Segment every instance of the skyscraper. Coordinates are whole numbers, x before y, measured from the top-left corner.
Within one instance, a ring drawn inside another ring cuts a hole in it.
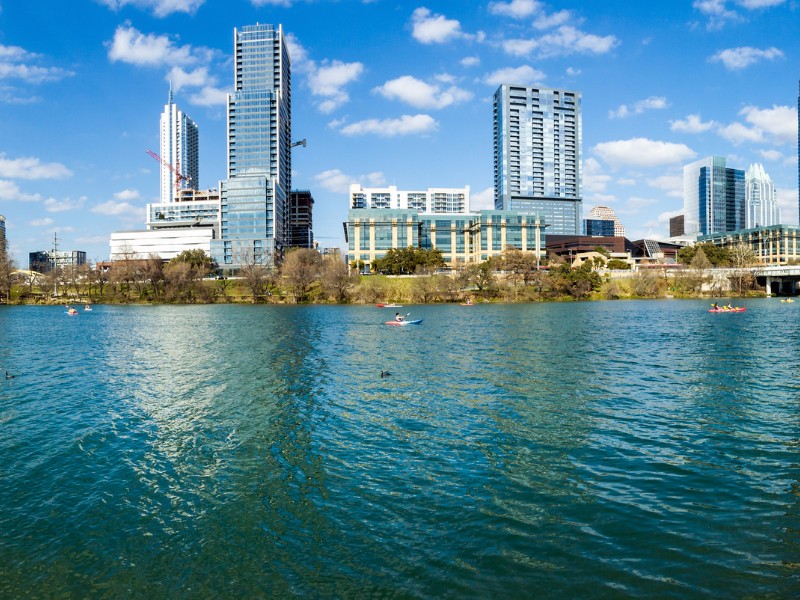
[[[0,258],[6,250],[6,221],[4,216],[0,214]]]
[[[711,156],[684,166],[684,210],[686,235],[708,235],[745,228],[745,175],[743,170],[727,168],[725,157]]]
[[[612,207],[597,205],[590,210],[588,217],[589,219],[604,220],[608,220],[613,221],[614,225],[613,230],[613,236],[620,237],[625,237],[625,229]]]
[[[798,114],[798,211],[799,219],[800,217],[800,80],[798,84],[799,89],[798,94],[797,110]]]
[[[188,178],[188,188],[197,189],[199,177],[199,138],[198,127],[195,122],[179,109],[173,101],[173,94],[170,86],[168,101],[161,115],[160,124],[160,156],[162,160],[172,166],[180,173]],[[174,202],[177,196],[176,175],[162,162],[160,173],[160,197],[162,203]]]
[[[579,234],[581,229],[582,183],[582,129],[580,92],[502,84],[494,94],[494,163],[495,209],[518,211],[538,215],[548,227],[548,234]]]
[[[221,267],[237,267],[252,263],[268,264],[278,260],[286,244],[289,194],[291,187],[291,116],[290,61],[281,26],[258,24],[234,30],[235,68],[235,91],[228,95],[227,117],[228,159],[227,178],[220,185],[221,221],[221,240],[212,242],[212,256]]]
[[[780,213],[777,200],[777,193],[771,179],[761,164],[751,164],[745,174],[745,195],[746,213],[745,228],[753,228],[780,224]]]

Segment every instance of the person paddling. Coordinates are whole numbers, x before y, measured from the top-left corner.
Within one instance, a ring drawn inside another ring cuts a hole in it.
[[[404,318],[398,311],[395,316],[395,321],[400,322],[404,321]]]

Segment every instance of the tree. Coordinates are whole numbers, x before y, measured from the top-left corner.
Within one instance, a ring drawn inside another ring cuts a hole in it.
[[[267,265],[269,264],[269,257],[261,253],[257,254],[248,250],[237,255],[237,261],[241,266],[238,272],[239,276],[243,278],[246,287],[249,291],[251,295],[253,304],[263,300],[267,297],[269,288],[272,282],[272,272]]]
[[[391,275],[408,274],[416,273],[418,266],[423,266],[433,270],[437,268],[446,266],[441,250],[437,249],[425,249],[406,247],[399,249],[392,249],[388,250],[383,258],[377,259],[372,264],[374,271]]]
[[[704,242],[691,246],[686,246],[679,251],[677,258],[680,263],[690,265],[698,251],[702,250],[709,262],[711,266],[719,267],[729,264],[729,251],[725,248],[713,244],[709,242]]]
[[[0,298],[4,297],[7,304],[10,300],[11,291],[13,280],[13,274],[15,270],[14,262],[12,258],[5,247],[0,247]]]
[[[205,277],[211,272],[216,270],[217,266],[213,259],[201,249],[195,249],[191,250],[185,250],[169,261],[170,264],[181,263],[187,263],[198,272],[201,278]]]
[[[758,258],[750,246],[740,243],[729,250],[729,256],[731,265],[733,272],[729,277],[732,285],[739,295],[743,295],[748,290],[752,289],[755,282],[754,274],[747,268],[758,263]]]
[[[337,302],[345,302],[348,298],[350,292],[358,281],[358,276],[353,274],[347,265],[342,261],[332,257],[326,257],[323,261],[321,278],[323,289]]]
[[[298,248],[289,251],[286,255],[280,269],[280,273],[295,302],[298,303],[306,301],[313,285],[318,281],[322,268],[322,257],[318,251],[312,249]]]

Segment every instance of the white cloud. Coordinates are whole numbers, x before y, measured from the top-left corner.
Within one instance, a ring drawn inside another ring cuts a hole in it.
[[[584,160],[583,169],[583,186],[584,190],[593,194],[600,194],[606,191],[607,185],[611,181],[612,177],[604,173],[602,165],[594,157],[590,157]]]
[[[613,35],[601,36],[586,33],[572,26],[564,25],[538,38],[528,39],[513,39],[504,41],[501,46],[505,52],[513,56],[527,56],[534,52],[541,58],[545,58],[575,54],[604,54],[610,51],[619,44],[619,40]]]
[[[567,10],[562,10],[557,12],[556,12],[549,15],[543,14],[536,19],[533,24],[534,28],[541,30],[543,30],[564,25],[572,19],[572,13]]]
[[[114,196],[116,199],[125,201],[138,199],[140,197],[140,193],[136,190],[132,189],[126,189],[121,191],[114,194]]]
[[[250,0],[254,7],[268,6],[272,6],[291,7],[293,3],[292,0]]]
[[[774,105],[770,109],[760,109],[754,106],[747,106],[740,111],[741,115],[745,116],[747,122],[762,131],[772,136],[777,143],[784,142],[790,143],[798,139],[798,116],[796,107]]]
[[[512,0],[509,2],[490,2],[488,8],[490,14],[511,17],[517,19],[522,19],[530,16],[541,10],[541,4],[536,0]]]
[[[495,206],[494,203],[494,187],[489,187],[480,192],[476,193],[470,194],[470,211],[493,210]]]
[[[323,188],[331,192],[345,194],[349,193],[349,185],[357,183],[369,187],[379,186],[385,184],[385,179],[383,173],[379,172],[375,172],[359,176],[351,176],[347,175],[338,169],[330,169],[313,176],[313,179]]]
[[[480,58],[476,56],[469,56],[471,57],[466,57],[461,60],[460,64],[465,67],[472,67],[480,65]]]
[[[784,53],[777,48],[773,47],[764,50],[751,47],[739,47],[723,50],[718,52],[708,59],[712,62],[722,62],[725,67],[730,70],[737,70],[745,68],[762,60],[773,60],[784,57]]]
[[[721,29],[729,23],[740,22],[744,20],[742,16],[734,10],[730,9],[728,4],[728,0],[694,0],[693,7],[709,19],[707,25],[707,29],[712,31]],[[769,8],[784,4],[786,0],[734,0],[733,4],[737,5],[746,10],[756,10]]]
[[[178,92],[184,87],[201,87],[214,79],[209,76],[208,67],[199,67],[189,72],[186,71],[180,67],[176,66],[169,71],[165,78],[171,84],[173,91]]]
[[[114,216],[139,214],[143,213],[143,209],[132,205],[126,201],[117,202],[110,200],[103,203],[96,205],[89,210],[94,213],[106,216]]]
[[[647,110],[658,109],[665,109],[668,105],[666,99],[667,98],[651,96],[649,98],[637,101],[631,108],[624,104],[619,107],[615,110],[609,112],[609,118],[624,118],[633,115],[641,114]]]
[[[205,86],[196,93],[189,96],[189,102],[194,105],[203,106],[224,106],[227,102],[227,91],[210,86]]]
[[[545,77],[544,73],[527,65],[524,65],[516,68],[505,68],[494,71],[486,75],[484,79],[485,83],[495,86],[503,84],[510,84],[531,85],[543,83]]]
[[[672,131],[695,134],[704,132],[709,130],[717,124],[713,121],[703,122],[699,114],[692,114],[687,116],[684,120],[678,120],[670,121],[670,127]]]
[[[49,198],[44,201],[44,207],[47,212],[63,212],[81,209],[85,203],[86,197],[84,196],[74,200],[68,197],[62,200],[58,200],[54,198]]]
[[[668,227],[670,219],[684,213],[681,209],[674,211],[668,211],[660,213],[656,218],[648,221],[643,224],[645,228],[647,228],[651,232],[655,230],[664,230]],[[642,237],[651,237],[652,233],[649,234]]]
[[[355,135],[374,134],[383,137],[393,137],[403,135],[424,134],[433,132],[438,129],[438,122],[427,114],[418,114],[416,115],[405,115],[396,119],[370,119],[358,122],[345,126],[339,131],[343,134],[350,136]]]
[[[74,72],[55,67],[43,67],[32,64],[39,61],[42,56],[27,51],[21,47],[0,45],[0,80],[19,80],[31,84],[38,84],[60,80],[74,75]]]
[[[581,74],[583,70],[575,68],[569,66],[566,70],[566,74],[571,77],[577,76]]]
[[[39,159],[34,157],[26,157],[14,159],[7,159],[5,153],[0,153],[0,177],[35,180],[42,179],[57,179],[71,176],[72,172],[62,164],[58,163],[41,163]]]
[[[736,122],[725,126],[720,125],[717,130],[718,134],[735,145],[738,145],[744,142],[754,142],[759,143],[763,141],[763,133],[759,130],[754,128],[750,128],[741,123]]]
[[[696,153],[684,144],[673,143],[653,140],[645,138],[632,138],[632,139],[598,143],[592,150],[608,164],[613,167],[625,166],[652,167],[684,162],[695,157]]]
[[[770,161],[777,162],[783,158],[783,154],[776,150],[759,150],[758,152],[763,159]]]
[[[0,200],[7,201],[36,202],[41,201],[41,196],[38,194],[29,194],[22,192],[15,182],[6,180],[0,180]]]
[[[616,182],[618,185],[627,186],[632,186],[636,185],[636,180],[631,178],[618,178]]]
[[[444,15],[434,14],[427,8],[421,7],[414,10],[412,14],[412,35],[414,39],[423,44],[444,43],[457,39],[474,37],[466,34],[461,30],[461,26],[459,20],[447,19]]]
[[[164,17],[174,13],[183,12],[181,13],[193,14],[206,0],[98,0],[103,4],[116,11],[118,11],[128,5],[132,6],[145,10],[151,10],[156,17]]]
[[[196,62],[191,46],[176,47],[166,35],[143,34],[129,24],[117,26],[112,42],[106,44],[108,48],[108,57],[111,62],[122,62],[139,66],[155,66],[185,64]]]
[[[34,227],[46,227],[53,224],[54,220],[50,218],[40,218],[42,219],[37,219],[30,222],[30,225]]]
[[[407,75],[386,82],[383,86],[378,87],[373,90],[388,99],[397,99],[417,108],[424,108],[439,109],[471,99],[472,93],[454,86],[443,88],[436,84],[430,84]]]
[[[664,191],[671,197],[682,198],[684,190],[683,187],[684,185],[682,173],[675,173],[673,174],[663,175],[647,179],[647,184],[652,187]]]
[[[308,82],[313,95],[321,97],[322,101],[317,105],[323,113],[329,113],[348,101],[349,97],[344,88],[347,84],[357,80],[363,72],[364,68],[363,64],[359,62],[349,63],[336,60],[332,61],[324,61],[322,66],[310,65],[312,70],[308,77]]]

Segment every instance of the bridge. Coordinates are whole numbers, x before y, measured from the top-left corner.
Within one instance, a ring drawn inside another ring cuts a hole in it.
[[[800,282],[800,265],[789,265],[785,266],[769,266],[755,267],[751,269],[759,284],[764,286],[768,297],[774,293],[782,295],[797,295],[800,291],[798,285]]]

